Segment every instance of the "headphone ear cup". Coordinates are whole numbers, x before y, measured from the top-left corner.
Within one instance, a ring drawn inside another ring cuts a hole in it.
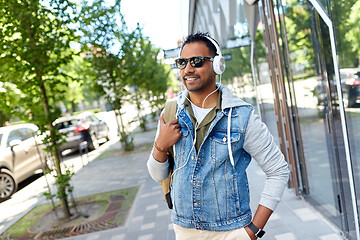
[[[213,64],[213,71],[218,75],[222,74],[225,70],[225,60],[222,55],[218,55],[214,57]]]

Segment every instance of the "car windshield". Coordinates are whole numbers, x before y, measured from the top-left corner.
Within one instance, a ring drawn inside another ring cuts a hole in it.
[[[71,127],[76,127],[78,123],[79,120],[77,119],[71,119],[73,120],[69,120],[67,121],[61,122],[56,125],[59,130]]]

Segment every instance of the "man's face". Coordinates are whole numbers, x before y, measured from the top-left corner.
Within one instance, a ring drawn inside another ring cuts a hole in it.
[[[216,75],[213,70],[212,62],[206,59],[203,66],[198,68],[192,67],[189,62],[187,64],[185,68],[180,70],[180,75],[183,82],[188,91],[193,92],[203,92],[205,93],[213,91],[215,87]],[[208,48],[204,42],[192,42],[194,43],[189,43],[184,46],[181,53],[181,58],[189,58],[198,56],[207,57],[211,58],[212,57],[209,52]]]

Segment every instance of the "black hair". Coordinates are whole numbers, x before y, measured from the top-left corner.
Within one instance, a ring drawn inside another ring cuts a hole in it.
[[[184,38],[181,48],[181,51],[186,44],[196,42],[204,42],[207,46],[209,50],[209,52],[212,56],[216,56],[217,54],[217,49],[215,45],[207,38],[209,38],[213,39],[216,43],[217,44],[216,40],[215,40],[211,37],[210,36],[208,32],[198,32],[191,34]]]

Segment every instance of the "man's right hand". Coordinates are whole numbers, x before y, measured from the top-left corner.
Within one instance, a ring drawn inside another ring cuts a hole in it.
[[[170,121],[167,123],[165,123],[163,118],[163,114],[162,114],[159,119],[160,124],[159,125],[159,134],[157,139],[156,140],[156,145],[162,150],[167,150],[175,144],[180,138],[182,133],[180,129],[180,124],[179,124],[177,119]],[[166,160],[166,154],[165,152],[161,152],[154,148],[154,157],[157,161],[161,162],[165,162]]]

